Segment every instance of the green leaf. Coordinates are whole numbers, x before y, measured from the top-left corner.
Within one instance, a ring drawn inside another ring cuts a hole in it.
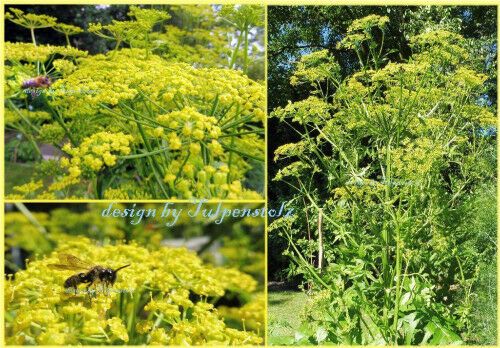
[[[316,331],[316,341],[319,345],[320,344],[324,341],[325,341],[328,335],[328,331],[324,328],[323,327],[319,327]]]

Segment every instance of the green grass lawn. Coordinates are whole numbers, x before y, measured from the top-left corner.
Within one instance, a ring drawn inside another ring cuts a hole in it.
[[[294,338],[295,332],[298,328],[300,324],[300,315],[308,297],[305,293],[298,291],[270,291],[268,299],[268,338],[269,344],[279,345],[283,345],[292,343]]]
[[[13,193],[13,187],[21,185],[29,182],[33,174],[34,170],[34,163],[25,163],[5,162],[5,194],[9,194]]]
[[[497,341],[497,286],[496,259],[489,264],[482,265],[478,280],[474,288],[477,295],[472,306],[471,321],[472,326],[470,331],[470,335],[469,339],[471,344],[486,345],[496,345]]]

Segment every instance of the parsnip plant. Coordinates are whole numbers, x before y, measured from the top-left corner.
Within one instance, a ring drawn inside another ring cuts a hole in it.
[[[23,135],[41,157],[40,145],[46,143],[60,149],[63,155],[59,161],[40,161],[37,173],[31,182],[15,188],[16,193],[9,198],[106,198],[111,199],[146,198],[193,198],[260,199],[262,194],[247,187],[248,172],[262,166],[264,153],[263,124],[265,120],[263,86],[236,69],[236,57],[242,62],[245,73],[248,65],[248,44],[242,57],[240,43],[232,50],[231,42],[223,44],[222,37],[233,31],[240,33],[236,27],[226,27],[225,32],[217,31],[210,37],[208,29],[199,28],[193,45],[186,45],[182,51],[179,45],[187,39],[188,33],[164,24],[171,17],[168,11],[130,7],[130,20],[90,24],[88,31],[114,43],[115,49],[102,54],[92,55],[70,46],[69,36],[79,34],[81,28],[59,23],[51,16],[27,14],[15,8],[6,14],[7,19],[31,31],[32,43],[5,42],[5,115],[6,129]],[[37,41],[35,29],[51,27],[64,35],[66,46],[44,45]],[[213,7],[189,7],[182,10],[187,19],[210,17],[213,22],[219,18]],[[253,17],[250,25],[262,25],[254,17],[261,18],[262,8],[253,8],[246,14]],[[212,61],[201,60],[211,46]],[[239,36],[249,40],[249,30]]]
[[[17,211],[7,211],[5,215],[5,274],[5,319],[4,328],[6,343],[10,345],[255,345],[264,343],[265,298],[263,289],[265,268],[264,263],[263,219],[251,217],[231,220],[223,224],[210,224],[206,218],[192,218],[186,213],[179,218],[176,226],[166,228],[164,220],[149,218],[133,225],[129,219],[102,217],[106,204],[71,205],[53,209],[43,207],[44,211],[31,211],[33,206],[16,203]],[[78,284],[77,293],[64,287],[65,279],[80,271],[55,269],[49,265],[60,264],[59,255],[64,253],[73,255],[88,263],[114,268],[129,264],[131,265],[118,273],[115,284],[108,289],[103,289],[101,282],[97,280],[86,290],[88,284]],[[182,247],[165,246],[166,243],[176,243],[180,238],[197,243],[197,253]],[[179,204],[176,209],[190,208],[192,206]],[[155,208],[154,204],[144,204],[144,209]],[[206,240],[200,243],[195,237],[205,236]],[[116,204],[115,207],[124,209],[128,206]]]
[[[67,236],[66,240],[60,244],[54,253],[42,259],[30,262],[25,270],[17,272],[14,278],[7,280],[5,292],[6,316],[5,330],[7,343],[13,345],[63,345],[74,344],[97,345],[115,344],[154,345],[204,345],[208,344],[229,345],[255,345],[263,342],[259,334],[263,323],[264,307],[264,296],[255,292],[257,283],[252,277],[233,268],[216,267],[203,263],[197,255],[184,248],[161,247],[154,252],[133,243],[127,245],[121,244],[99,247],[88,238]],[[106,295],[99,286],[94,289],[95,296],[82,291],[76,295],[66,292],[62,286],[69,273],[51,269],[48,265],[58,261],[57,253],[69,253],[113,267],[122,262],[132,263],[127,272],[121,272],[113,289]],[[241,307],[215,306],[216,302],[228,293],[251,299]]]
[[[280,146],[275,153],[275,160],[284,163],[274,179],[287,183],[295,193],[292,203],[304,213],[291,218],[273,221],[269,229],[289,243],[285,253],[292,260],[291,271],[304,276],[313,294],[305,310],[303,327],[296,336],[296,343],[377,344],[457,344],[468,340],[471,309],[474,297],[471,290],[480,270],[477,263],[496,246],[476,245],[476,252],[471,252],[470,243],[476,237],[467,228],[469,197],[483,184],[495,185],[495,113],[483,96],[483,84],[488,77],[474,70],[466,40],[458,34],[443,30],[425,32],[410,38],[411,56],[407,61],[393,62],[388,60],[384,47],[384,36],[388,18],[372,15],[352,22],[338,48],[355,51],[361,68],[343,80],[340,76],[340,68],[334,56],[325,50],[304,55],[297,65],[291,84],[308,86],[311,91],[309,98],[275,109],[272,115],[300,136],[300,141]]]

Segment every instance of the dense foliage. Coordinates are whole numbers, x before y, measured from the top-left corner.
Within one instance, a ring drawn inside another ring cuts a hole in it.
[[[255,42],[262,24],[263,8],[256,6],[229,6],[216,9],[210,6],[175,6],[165,10],[130,7],[128,20],[89,24],[88,31],[113,43],[113,50],[93,55],[72,47],[70,38],[82,32],[82,28],[57,22],[55,17],[30,13],[14,8],[7,13],[5,18],[31,32],[32,42],[6,42],[5,101],[5,115],[6,129],[28,140],[40,159],[42,154],[41,144],[50,144],[62,153],[61,161],[40,161],[37,172],[30,182],[17,188],[11,198],[106,198],[110,199],[147,198],[193,198],[261,199],[262,179],[249,183],[250,178],[262,174],[264,152],[263,125],[265,118],[263,84],[247,77],[253,58],[258,61],[261,52]],[[43,45],[36,38],[36,32],[43,28],[52,28],[65,37],[66,46]],[[182,28],[165,22],[171,18],[171,13],[184,19]]]
[[[335,52],[336,60],[339,65],[342,78],[349,76],[360,68],[355,51],[336,46],[343,37],[352,21],[372,14],[386,16],[391,20],[387,23],[384,44],[386,57],[395,62],[408,59],[412,53],[409,44],[409,39],[416,34],[434,28],[440,28],[460,34],[466,39],[468,48],[475,60],[476,69],[489,77],[485,84],[489,102],[496,105],[496,80],[497,70],[494,62],[497,54],[497,8],[490,6],[305,6],[269,6],[268,11],[268,113],[277,107],[286,105],[288,100],[298,101],[306,98],[311,91],[309,86],[303,84],[292,86],[288,83],[294,72],[295,63],[302,55],[324,49]],[[275,135],[268,139],[268,162],[272,163],[274,151],[280,145],[298,140],[297,134],[286,129],[275,119],[270,119],[268,123],[269,133]],[[267,187],[270,200],[284,199],[289,193],[288,187],[277,182]],[[274,176],[279,168],[269,165],[270,176]],[[281,263],[275,258],[271,264],[277,265]]]
[[[485,230],[480,238],[469,224],[477,214],[476,203],[483,192],[496,183],[496,123],[495,110],[487,93],[489,76],[478,70],[477,57],[466,39],[458,33],[439,26],[427,28],[408,37],[410,56],[406,59],[391,60],[392,50],[386,48],[390,18],[373,14],[353,21],[336,47],[339,51],[351,51],[357,59],[354,71],[344,77],[335,51],[319,50],[303,55],[297,63],[290,81],[291,86],[304,86],[309,92],[304,98],[275,109],[271,115],[294,133],[299,140],[278,147],[273,155],[279,169],[273,179],[288,186],[292,193],[291,203],[302,213],[291,219],[278,219],[271,224],[272,238],[286,245],[284,253],[291,261],[287,271],[292,275],[300,274],[309,285],[312,295],[304,313],[304,324],[295,337],[295,343],[382,344],[452,344],[475,341],[472,308],[477,295],[473,289],[485,265],[496,256],[496,227]],[[493,240],[480,240],[486,235]]]

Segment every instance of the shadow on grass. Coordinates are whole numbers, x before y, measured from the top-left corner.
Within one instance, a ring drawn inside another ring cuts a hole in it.
[[[274,300],[269,300],[268,303],[269,306],[274,306],[278,305],[283,304],[288,301],[285,299],[276,299]]]

